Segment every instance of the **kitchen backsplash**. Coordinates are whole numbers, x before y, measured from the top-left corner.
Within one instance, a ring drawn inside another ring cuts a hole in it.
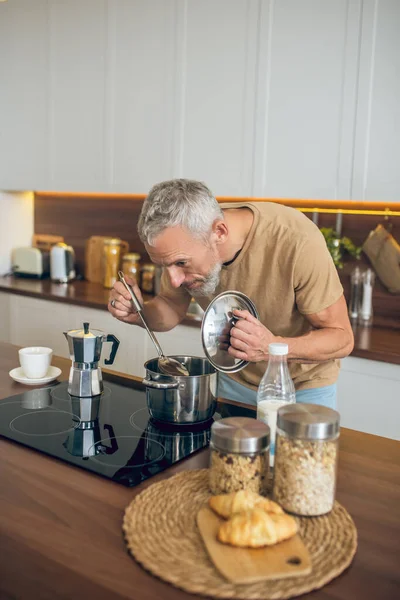
[[[137,223],[144,197],[128,196],[72,195],[52,194],[35,194],[34,207],[34,232],[40,234],[55,234],[63,236],[66,243],[70,244],[75,249],[77,268],[80,274],[84,274],[84,261],[86,240],[92,236],[105,236],[118,237],[128,242],[130,251],[136,251],[140,253],[144,261],[149,260],[137,233]]]
[[[87,239],[93,235],[118,237],[129,242],[130,250],[139,252],[146,261],[147,255],[137,233],[137,223],[144,197],[143,195],[94,195],[36,193],[34,203],[34,232],[38,234],[55,234],[63,236],[66,242],[75,248],[78,271],[83,274],[85,245]],[[384,216],[370,215],[352,215],[344,214],[342,218],[342,235],[350,237],[354,245],[362,245],[368,234],[379,222],[392,231],[393,236],[400,242],[400,217],[391,217],[387,221]],[[318,213],[318,227],[336,227],[336,215]],[[289,200],[279,200],[285,204],[294,204]],[[300,206],[307,205],[308,201],[301,201]],[[314,215],[310,212],[305,214],[311,219]],[[223,198],[224,201],[237,200],[232,198]],[[383,210],[387,205],[381,204]],[[314,202],[317,207],[319,202]]]

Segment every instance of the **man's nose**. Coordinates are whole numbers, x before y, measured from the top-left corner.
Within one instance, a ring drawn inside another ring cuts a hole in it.
[[[178,288],[183,283],[185,279],[185,275],[182,270],[176,267],[175,268],[171,268],[169,269],[169,273],[171,284],[174,288]]]

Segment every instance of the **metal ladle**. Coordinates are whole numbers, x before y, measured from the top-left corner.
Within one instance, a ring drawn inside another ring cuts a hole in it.
[[[189,372],[185,366],[174,358],[168,357],[165,356],[157,339],[153,332],[150,328],[143,313],[143,309],[131,286],[126,281],[123,272],[119,270],[118,275],[120,280],[124,285],[128,292],[130,293],[132,301],[152,341],[156,348],[158,355],[158,364],[161,372],[167,375],[176,376],[189,376]]]

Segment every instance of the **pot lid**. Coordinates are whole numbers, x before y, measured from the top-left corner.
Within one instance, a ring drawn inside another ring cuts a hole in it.
[[[248,310],[255,318],[259,319],[256,307],[250,299],[243,293],[236,291],[227,291],[220,294],[213,299],[207,308],[203,316],[201,331],[203,348],[208,360],[217,370],[227,373],[233,373],[239,371],[249,364],[249,362],[232,357],[228,352],[230,331],[238,319],[233,314],[234,309],[244,310]]]

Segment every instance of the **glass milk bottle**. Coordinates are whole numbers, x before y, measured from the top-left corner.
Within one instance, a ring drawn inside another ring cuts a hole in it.
[[[295,388],[289,372],[287,361],[288,349],[288,345],[284,343],[273,343],[268,345],[269,357],[268,366],[259,386],[257,394],[257,419],[269,425],[270,429],[270,467],[273,467],[274,463],[277,411],[281,406],[295,402]]]

